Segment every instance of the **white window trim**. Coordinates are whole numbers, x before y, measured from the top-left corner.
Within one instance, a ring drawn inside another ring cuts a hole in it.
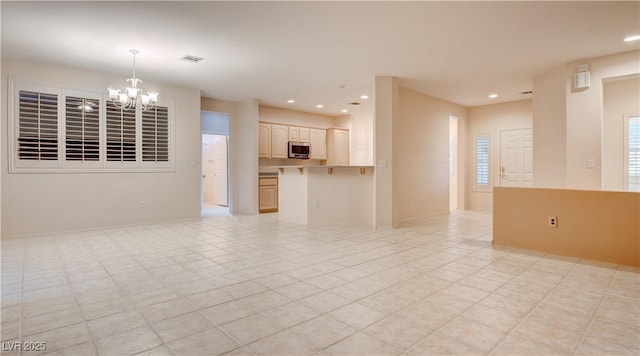
[[[479,133],[474,135],[473,142],[473,191],[480,192],[492,192],[492,184],[491,163],[492,159],[491,150],[492,149],[491,134],[489,133]],[[477,140],[481,138],[486,138],[488,143],[487,152],[487,177],[488,181],[486,186],[482,185],[483,186],[478,185],[478,181],[477,170],[478,166],[477,155]]]
[[[136,111],[136,161],[126,162],[106,162],[106,103],[109,98],[107,93],[102,93],[82,90],[66,89],[40,83],[9,78],[8,108],[9,142],[9,173],[25,173],[29,174],[46,173],[146,173],[175,172],[174,113],[174,99],[160,97],[157,105],[168,107],[168,128],[169,162],[142,162],[142,128],[141,124],[142,116],[140,111]],[[22,160],[18,159],[17,139],[19,135],[19,124],[17,116],[17,111],[19,107],[19,94],[21,90],[54,94],[58,96],[58,159],[50,161],[36,160]],[[100,160],[96,162],[82,162],[66,161],[66,134],[65,99],[67,95],[72,96],[78,96],[98,100],[100,104],[100,117],[99,121],[100,139]]]

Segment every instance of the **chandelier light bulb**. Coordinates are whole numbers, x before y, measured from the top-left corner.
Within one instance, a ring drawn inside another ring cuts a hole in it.
[[[126,105],[129,100],[128,95],[124,93],[120,93],[119,95],[119,99],[118,100],[120,104],[125,105]]]

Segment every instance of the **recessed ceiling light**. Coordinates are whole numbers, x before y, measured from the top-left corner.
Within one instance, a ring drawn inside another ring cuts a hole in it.
[[[363,100],[365,100],[369,98],[369,97],[368,95],[364,94],[359,97]]]
[[[498,94],[494,93],[493,93],[488,96],[490,99],[494,99],[498,97]]]
[[[630,42],[640,40],[640,35],[631,35],[633,36],[629,36],[624,39],[625,42]]]
[[[324,107],[322,104],[318,104],[317,103],[316,108],[321,109]]]
[[[295,100],[293,99],[288,99],[287,102],[291,104],[295,103]]]
[[[346,113],[349,111],[346,109],[342,109],[341,111],[342,113]]]

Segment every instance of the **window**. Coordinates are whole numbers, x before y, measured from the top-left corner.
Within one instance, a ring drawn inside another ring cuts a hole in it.
[[[58,94],[43,93],[31,91],[21,90],[19,94],[18,125],[18,147],[17,152],[19,160],[33,160],[38,161],[45,160],[54,161],[58,160]]]
[[[100,144],[99,113],[100,107],[98,102],[85,98],[71,96],[67,96],[65,108],[65,157],[66,161],[99,161],[100,157]]]
[[[127,111],[119,109],[110,101],[105,93],[70,90],[27,83],[10,81],[11,90],[10,121],[10,146],[11,152],[10,173],[31,172],[54,172],[77,171],[87,172],[122,171],[173,170],[171,139],[172,139],[172,124],[171,105],[159,106],[143,111]]]
[[[142,112],[142,160],[150,162],[169,162],[169,119],[167,107],[156,106],[152,109]]]
[[[136,112],[119,109],[109,100],[106,106],[106,160],[118,162],[136,161]]]
[[[490,159],[489,153],[490,137],[488,134],[485,134],[476,136],[475,141],[475,189],[487,190],[490,189],[489,159]]]
[[[628,119],[627,142],[627,173],[627,189],[630,191],[640,191],[640,117],[631,117]]]

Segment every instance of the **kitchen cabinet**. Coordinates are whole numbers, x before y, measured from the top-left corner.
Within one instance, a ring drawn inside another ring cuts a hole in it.
[[[283,125],[279,125],[271,124],[271,158],[288,158],[288,138],[289,133],[288,126]]]
[[[278,211],[278,177],[259,177],[259,213],[274,212]]]
[[[349,131],[342,129],[327,129],[327,165],[332,165],[345,166],[349,165]]]
[[[305,127],[289,126],[288,131],[288,139],[289,141],[300,142],[305,142],[309,143],[310,141],[310,129]]]
[[[305,142],[309,143],[310,141],[310,129],[308,128],[300,127],[299,130],[299,142]]]
[[[271,158],[271,124],[259,123],[258,126],[258,135],[259,141],[258,152],[260,157]]]
[[[327,135],[327,131],[323,129],[310,129],[310,138],[311,152],[310,159],[319,159],[323,160],[327,159],[327,143],[326,139]]]
[[[289,127],[288,128],[288,141],[290,141],[299,142],[300,138],[300,129],[299,127],[295,127],[291,126]]]

